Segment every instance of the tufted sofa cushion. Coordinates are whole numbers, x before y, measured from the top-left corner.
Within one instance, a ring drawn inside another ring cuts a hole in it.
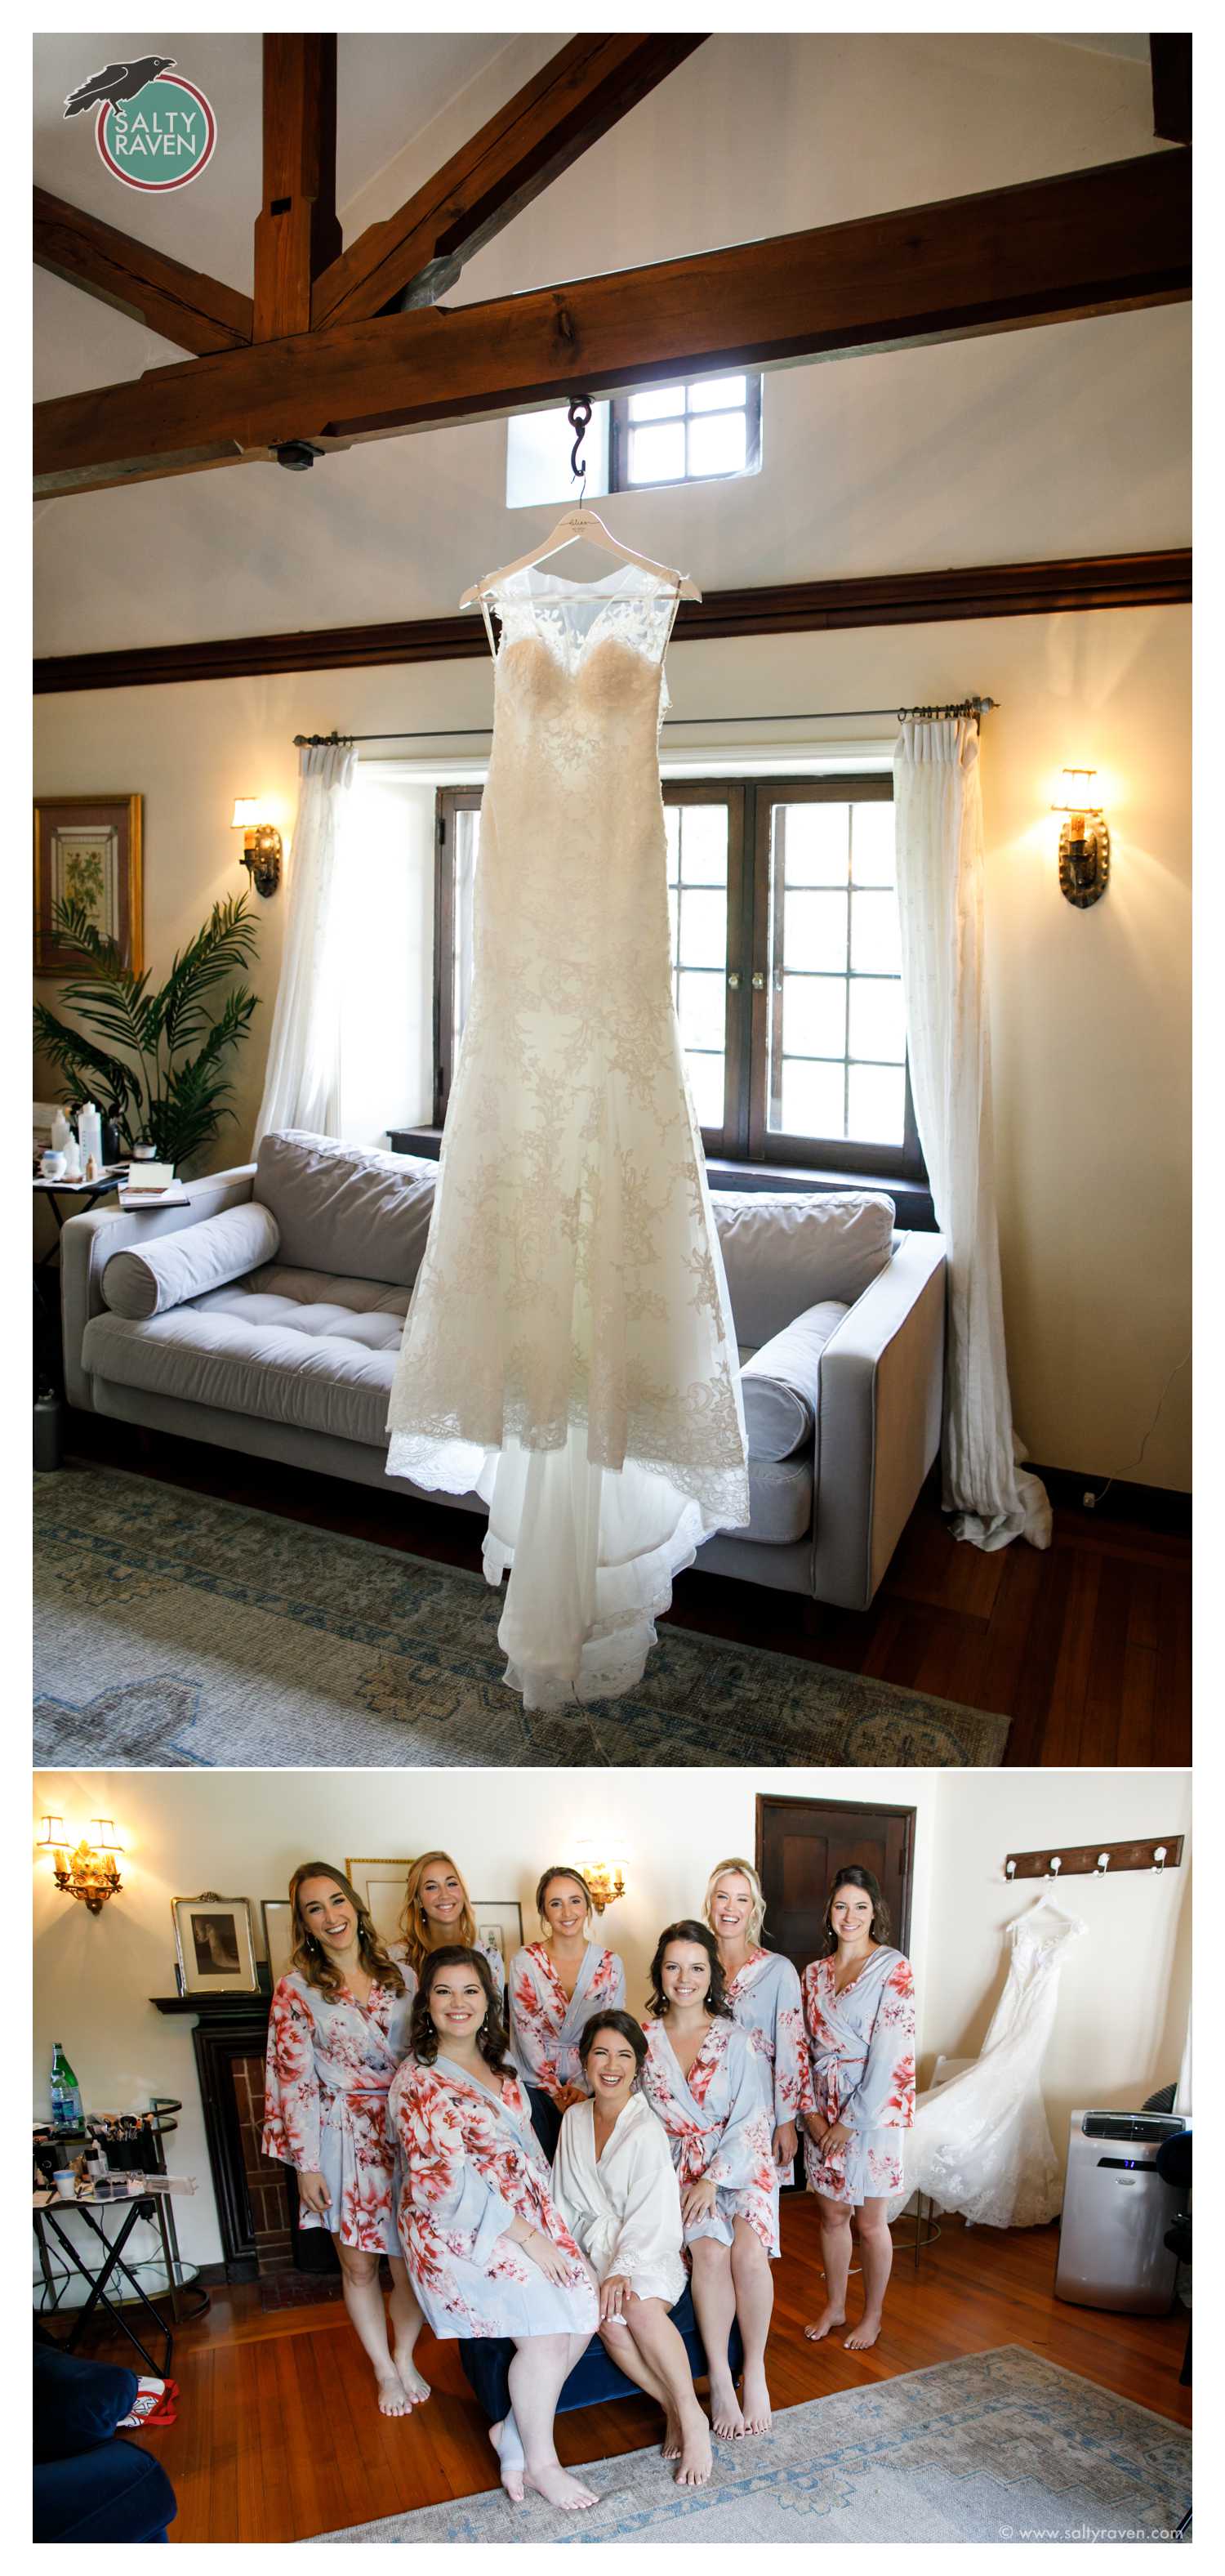
[[[385,1447],[388,1400],[411,1291],[402,1286],[273,1264],[246,1278],[138,1323],[112,1314],[98,1315],[86,1326],[82,1357],[88,1370],[128,1386],[327,1434],[374,1447]]]

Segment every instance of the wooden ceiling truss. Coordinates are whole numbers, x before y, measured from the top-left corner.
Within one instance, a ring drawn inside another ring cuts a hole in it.
[[[700,35],[580,36],[570,42],[400,209],[344,246],[335,209],[337,38],[326,34],[264,36],[263,199],[255,227],[252,296],[167,258],[43,190],[35,190],[35,261],[183,347],[188,357],[130,380],[35,406],[35,493],[54,496],[226,465],[266,461],[296,442],[320,452],[438,424],[466,422],[687,377],[917,346],[1186,300],[1190,296],[1191,154],[1183,149],[449,309],[438,302],[469,259],[705,41]],[[1164,120],[1189,129],[1189,105]]]

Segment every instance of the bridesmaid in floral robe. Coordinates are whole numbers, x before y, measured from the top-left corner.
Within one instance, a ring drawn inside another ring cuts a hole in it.
[[[773,2152],[781,2187],[791,2184],[798,2143],[797,2123],[813,2106],[810,2063],[799,1976],[789,1959],[760,1946],[765,1914],[764,1894],[757,1871],[744,1859],[734,1858],[717,1865],[707,1885],[704,1918],[715,1935],[728,2000],[736,2020],[751,2041],[772,2126]]]
[[[552,2200],[546,2163],[531,2124],[525,2088],[506,2056],[504,2027],[489,1966],[480,1952],[455,1944],[435,1951],[427,1961],[412,2013],[413,2062],[403,2065],[391,2088],[390,2113],[407,2167],[398,2223],[410,2274],[433,2333],[439,2338],[510,2337],[516,2346],[509,2374],[511,2412],[490,2430],[507,2492],[518,2501],[528,2486],[564,2511],[593,2505],[597,2497],[561,2470],[552,2432],[558,2395],[598,2324],[599,2302],[594,2276]]]
[[[770,2262],[778,2253],[778,2177],[772,2154],[771,2126],[750,2041],[730,2015],[715,1940],[705,1924],[685,1920],[662,1933],[652,1964],[652,1988],[643,2089],[667,2132],[681,2189],[685,2247],[691,2260],[693,2300],[709,2365],[712,2428],[724,2440],[769,2430],[772,2418],[765,2374],[765,2353],[773,2302]],[[738,2402],[728,2363],[728,2341],[733,2318],[739,2323],[744,2351],[742,2394]]]
[[[826,2307],[805,2334],[816,2341],[844,2322],[851,2247],[851,2212],[857,2211],[865,2310],[859,2325],[845,2340],[846,2350],[866,2350],[878,2340],[892,2257],[887,2204],[903,2187],[902,2132],[913,2124],[915,2088],[915,2003],[911,1963],[888,1943],[888,1917],[878,1884],[871,1872],[852,1864],[838,1873],[826,1907],[827,1949],[804,1972],[803,1994],[812,2065],[814,2109],[805,2115],[807,2185],[818,2197],[826,2287]]]
[[[337,2244],[347,2310],[375,2371],[381,2412],[402,2415],[431,2393],[412,2362],[423,2318],[408,2283],[396,2230],[397,2156],[386,2112],[390,2086],[409,2045],[411,2004],[417,1981],[390,1959],[367,1910],[346,1877],[319,1861],[295,1870],[289,1889],[296,1939],[291,1969],[274,1990],[269,2020],[263,2152],[296,2168],[301,2226],[329,2228]],[[391,2346],[379,2278],[380,2257],[391,2261]]]
[[[538,1885],[535,1904],[545,1937],[520,1949],[511,1962],[508,1990],[511,2054],[527,2078],[533,2123],[550,2162],[556,2151],[562,2115],[572,2104],[589,2097],[578,2045],[587,2020],[596,2008],[621,2009],[625,2002],[625,1977],[620,1957],[589,1939],[592,1897],[580,1872],[561,1864],[544,1871]]]

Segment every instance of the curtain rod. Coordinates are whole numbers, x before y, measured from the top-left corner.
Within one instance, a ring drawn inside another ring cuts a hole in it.
[[[704,718],[665,717],[663,726],[734,725],[750,723],[777,723],[835,721],[888,716],[901,723],[907,719],[932,720],[972,715],[978,720],[983,713],[997,709],[1000,703],[989,697],[972,697],[953,704],[862,710],[813,711],[765,715],[709,716]],[[439,727],[408,731],[353,735],[329,734],[295,735],[294,747],[327,747],[381,741],[483,737],[492,733],[492,724],[473,727]]]

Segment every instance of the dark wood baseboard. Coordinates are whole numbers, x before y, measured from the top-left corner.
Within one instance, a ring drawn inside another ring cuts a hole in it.
[[[824,581],[818,580],[710,593],[702,602],[682,604],[676,625],[676,643],[773,634],[1187,603],[1191,596],[1191,552],[1189,548]],[[34,694],[166,684],[322,669],[344,669],[486,657],[488,644],[479,618],[443,617],[44,657],[34,663]]]
[[[1189,1537],[1192,1529],[1193,1496],[1190,1492],[1112,1479],[1108,1493],[1103,1490],[1106,1481],[1100,1474],[1029,1464],[1045,1485],[1054,1506],[1077,1514],[1086,1521],[1110,1521],[1160,1532]],[[1091,1511],[1086,1509],[1083,1498],[1087,1491],[1098,1497]]]

